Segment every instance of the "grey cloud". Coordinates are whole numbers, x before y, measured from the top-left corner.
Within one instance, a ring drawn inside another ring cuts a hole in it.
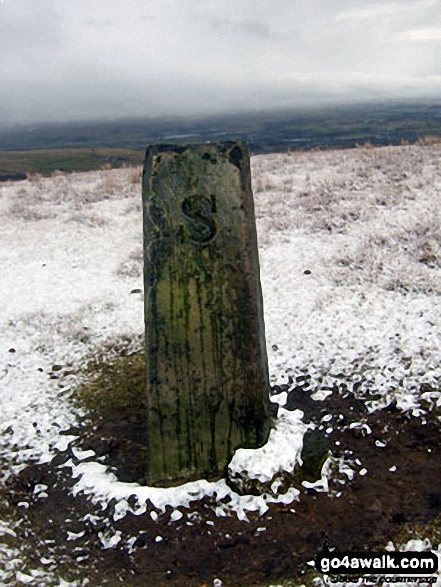
[[[63,41],[63,18],[54,8],[51,3],[44,0],[37,2],[28,2],[24,0],[11,0],[8,3],[0,4],[0,52],[4,55],[13,52],[24,52],[28,50],[39,50],[59,46]]]
[[[224,18],[222,19],[214,19],[210,22],[214,29],[223,33],[238,35],[244,34],[257,39],[269,39],[274,36],[269,25],[255,20],[236,20]]]
[[[91,28],[99,30],[109,28],[115,27],[118,25],[111,19],[106,18],[102,19],[94,18],[90,18],[83,21],[84,25]]]
[[[262,0],[175,0],[106,0],[5,0],[0,6],[0,116],[12,120],[73,119],[112,116],[207,113],[235,109],[283,107],[379,97],[439,95],[440,81],[441,46],[437,39],[441,21],[440,0],[274,0],[270,3]]]

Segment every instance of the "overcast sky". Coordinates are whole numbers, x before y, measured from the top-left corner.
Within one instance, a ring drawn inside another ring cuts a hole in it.
[[[441,97],[441,0],[249,0],[0,0],[0,121],[67,120],[138,115],[190,114],[304,105],[380,98]]]

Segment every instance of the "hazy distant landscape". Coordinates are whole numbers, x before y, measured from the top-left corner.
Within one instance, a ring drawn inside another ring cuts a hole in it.
[[[23,179],[30,173],[49,175],[55,170],[68,171],[87,171],[107,166],[113,167],[141,164],[147,146],[152,143],[165,142],[197,143],[211,141],[243,139],[247,141],[253,154],[319,149],[333,149],[350,148],[367,143],[378,146],[414,143],[429,136],[441,136],[441,102],[398,103],[390,101],[384,103],[295,110],[266,111],[200,118],[180,117],[109,120],[70,123],[26,124],[0,127],[0,180]]]

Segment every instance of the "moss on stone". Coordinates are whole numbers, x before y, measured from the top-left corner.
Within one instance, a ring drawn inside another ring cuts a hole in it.
[[[125,348],[116,351],[114,347],[98,354],[87,362],[87,370],[81,374],[85,382],[79,385],[72,398],[73,402],[84,414],[83,432],[80,440],[82,448],[94,451],[98,457],[103,457],[104,463],[114,468],[118,479],[122,481],[145,483],[146,455],[146,400],[145,357],[143,351],[128,354]]]

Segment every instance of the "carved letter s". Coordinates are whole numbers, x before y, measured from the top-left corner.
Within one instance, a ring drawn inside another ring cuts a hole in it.
[[[194,195],[186,198],[182,203],[182,210],[186,218],[187,228],[189,233],[190,239],[196,242],[204,244],[210,242],[216,234],[217,228],[213,215],[216,212],[215,201],[200,195]]]

